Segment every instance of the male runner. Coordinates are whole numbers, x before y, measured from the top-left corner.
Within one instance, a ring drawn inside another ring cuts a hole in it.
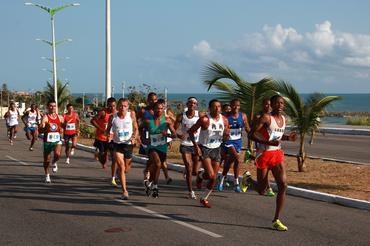
[[[195,149],[201,158],[204,171],[198,173],[197,178],[197,187],[201,188],[203,178],[209,180],[204,196],[200,200],[201,204],[206,208],[210,208],[211,206],[207,200],[210,195],[216,182],[216,177],[219,169],[221,157],[220,152],[221,141],[228,138],[229,134],[229,128],[227,119],[221,115],[221,104],[218,100],[214,99],[209,102],[209,113],[198,119],[196,123],[192,126],[188,132]],[[200,127],[199,142],[198,144],[195,140],[195,134]]]
[[[145,121],[151,119],[154,113],[154,104],[157,102],[158,98],[156,93],[154,92],[150,92],[147,96],[147,106],[143,108],[141,108],[137,115],[139,129],[140,135],[140,145],[139,154],[144,155],[148,155],[148,151],[146,143],[149,142],[149,134],[148,130],[145,126]],[[149,187],[150,169],[151,165],[150,160],[149,158],[147,162],[146,161],[146,166],[144,170],[144,184],[146,191],[149,191]]]
[[[204,116],[202,115],[196,110],[197,106],[197,99],[194,97],[189,97],[186,104],[188,110],[178,115],[175,122],[175,128],[177,131],[177,137],[181,140],[180,151],[185,167],[185,176],[188,189],[189,193],[189,198],[193,199],[197,198],[192,188],[192,175],[196,175],[198,171],[199,167],[199,159],[198,152],[195,151],[194,146],[189,136],[188,132],[192,126],[196,123],[200,116]],[[198,142],[199,134],[199,129],[194,135],[195,141]]]
[[[154,115],[149,118],[145,120],[145,126],[149,132],[149,142],[148,146],[149,160],[151,164],[152,168],[150,179],[149,181],[152,182],[151,189],[152,197],[156,198],[159,196],[158,183],[161,168],[164,162],[166,162],[168,145],[167,144],[167,130],[169,129],[171,133],[171,137],[173,138],[176,136],[172,121],[168,116],[165,116],[164,108],[164,104],[157,101],[154,105]],[[148,191],[147,194],[151,194]]]
[[[19,117],[19,112],[14,102],[11,102],[7,112],[5,113],[4,117],[7,123],[7,124],[9,131],[9,141],[12,146],[14,141],[14,140],[16,137],[18,123]]]
[[[239,154],[241,150],[242,144],[242,133],[243,127],[248,134],[250,130],[247,117],[245,113],[240,112],[240,99],[233,99],[230,103],[231,108],[230,112],[226,114],[230,130],[230,138],[224,141],[224,151],[226,155],[224,167],[221,177],[217,186],[218,191],[222,191],[224,182],[225,179],[232,163],[234,164],[233,168],[234,174],[234,191],[240,193],[241,191],[239,183],[240,161]]]
[[[136,115],[134,111],[129,111],[129,100],[125,98],[120,98],[117,104],[118,111],[110,116],[106,132],[108,136],[112,130],[113,134],[114,152],[114,157],[119,167],[119,175],[121,183],[122,193],[122,199],[126,201],[129,197],[126,184],[126,174],[128,173],[131,166],[133,147],[138,136],[138,128],[136,119]]]
[[[93,117],[90,121],[92,125],[96,127],[94,146],[98,149],[98,159],[101,164],[103,169],[106,168],[106,163],[108,159],[108,150],[110,153],[112,161],[111,172],[111,183],[113,186],[117,186],[115,179],[116,171],[116,161],[114,160],[113,149],[111,149],[109,145],[110,137],[106,135],[106,130],[110,116],[116,112],[116,99],[112,97],[107,99],[107,107],[98,112],[98,114]]]
[[[31,151],[33,151],[33,146],[38,137],[38,124],[39,118],[38,120],[39,114],[39,113],[34,103],[32,103],[29,111],[28,109],[21,118],[25,126],[24,131],[25,129],[27,139],[32,141],[31,142],[29,149]]]
[[[67,112],[64,116],[64,122],[63,126],[64,130],[64,135],[65,149],[66,159],[65,163],[70,165],[70,156],[73,156],[74,154],[75,149],[77,145],[77,138],[79,134],[80,128],[80,122],[78,114],[75,112],[72,104],[67,104],[66,108]],[[72,145],[70,148],[70,139],[72,141]]]
[[[286,165],[283,163],[284,159],[284,153],[281,148],[281,141],[283,140],[296,141],[296,133],[292,132],[289,136],[284,134],[286,123],[283,114],[285,103],[283,97],[276,95],[270,98],[272,110],[271,114],[265,113],[259,118],[255,128],[251,132],[252,139],[259,143],[259,152],[256,157],[255,161],[260,173],[261,178],[258,183],[249,178],[247,181],[251,184],[253,188],[257,189],[260,193],[266,189],[266,183],[262,182],[267,174],[269,169],[271,170],[277,184],[278,190],[276,201],[276,208],[272,226],[277,230],[282,231],[287,231],[288,229],[279,219],[281,211],[284,205],[287,187],[286,172]]]
[[[260,191],[260,195],[265,195],[271,197],[275,196],[275,194],[270,185],[268,177],[268,171],[265,176],[264,174],[263,177],[261,171],[263,169],[257,169],[257,182],[261,182],[262,185],[259,187],[265,187],[264,189]],[[265,113],[270,114],[271,112],[271,103],[269,98],[267,98],[262,101],[262,111],[255,115],[255,116],[252,123],[252,128],[255,128],[259,118]],[[250,173],[247,171],[243,174],[243,178],[241,184],[241,188],[245,193],[248,188],[248,186],[246,180],[250,177]],[[255,144],[257,153],[262,152],[259,149],[259,144],[256,142]],[[263,133],[266,130],[263,128],[259,131]]]
[[[43,146],[44,168],[45,176],[46,174],[45,181],[47,183],[51,183],[50,175],[48,170],[50,163],[51,157],[51,153],[54,152],[52,170],[55,174],[58,170],[57,162],[60,158],[62,145],[61,136],[63,130],[61,126],[64,120],[62,116],[56,114],[56,103],[54,100],[50,100],[47,104],[48,110],[47,114],[43,116],[40,127],[40,131],[44,132]]]

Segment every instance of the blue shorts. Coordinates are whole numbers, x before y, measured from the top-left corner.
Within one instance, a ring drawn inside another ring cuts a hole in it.
[[[25,126],[24,131],[28,132],[32,132],[32,133],[36,131],[36,127],[26,127]]]
[[[239,140],[229,140],[225,141],[224,145],[223,149],[224,147],[224,152],[227,153],[228,153],[228,149],[231,147],[234,147],[238,154],[239,153],[240,153],[242,146],[242,141],[241,139]]]

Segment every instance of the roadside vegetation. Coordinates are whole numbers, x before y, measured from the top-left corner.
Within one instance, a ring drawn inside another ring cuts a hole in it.
[[[368,117],[351,117],[347,119],[346,124],[349,125],[367,126],[370,126],[370,118]]]

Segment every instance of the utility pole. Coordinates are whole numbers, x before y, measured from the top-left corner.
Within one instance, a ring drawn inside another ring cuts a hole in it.
[[[126,97],[125,96],[125,83],[123,80],[122,85],[122,98]]]
[[[110,0],[106,0],[106,86],[105,90],[106,94],[106,99],[110,98],[111,96],[111,41],[110,22]]]

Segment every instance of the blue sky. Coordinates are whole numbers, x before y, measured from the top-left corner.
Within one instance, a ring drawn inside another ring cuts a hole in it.
[[[293,1],[197,0],[159,0],[155,1],[131,0],[111,0],[112,64],[112,84],[119,88],[123,80],[129,85],[149,84],[160,89],[168,88],[169,92],[205,93],[206,89],[201,80],[201,72],[210,61],[216,61],[228,65],[247,81],[254,82],[268,76],[289,81],[302,93],[318,92],[333,93],[370,93],[370,1],[353,0],[349,1],[314,0],[306,1]],[[0,83],[7,83],[10,89],[21,91],[41,90],[52,75],[48,72],[41,69],[51,69],[51,63],[39,57],[51,57],[51,47],[34,39],[39,38],[50,40],[51,34],[50,19],[47,13],[30,6],[23,6],[26,1],[12,0],[2,0],[0,12],[1,33],[0,46]],[[71,57],[58,63],[59,78],[69,81],[71,92],[104,93],[105,72],[105,0],[79,0],[80,6],[66,9],[56,14],[56,36],[58,41],[69,37],[74,40],[57,46],[57,57]],[[73,2],[62,0],[40,0],[31,2],[53,7]]]

